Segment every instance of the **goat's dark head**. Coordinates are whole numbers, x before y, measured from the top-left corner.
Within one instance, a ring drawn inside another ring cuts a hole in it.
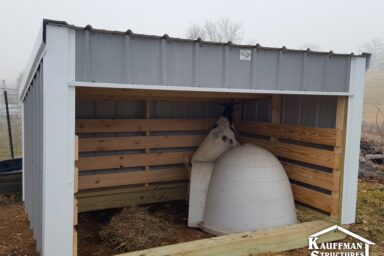
[[[233,100],[229,103],[221,104],[219,105],[224,106],[224,110],[222,116],[226,117],[231,125],[233,124],[234,114],[234,109],[237,104],[239,104],[239,102],[234,102]]]

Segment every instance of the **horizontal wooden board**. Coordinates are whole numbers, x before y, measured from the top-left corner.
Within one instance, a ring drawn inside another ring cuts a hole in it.
[[[291,184],[293,194],[296,201],[313,207],[324,211],[330,213],[332,209],[332,200],[331,195],[328,195],[311,189],[300,186],[295,184]]]
[[[151,170],[139,171],[123,173],[99,174],[91,175],[84,175],[79,177],[79,190],[87,189],[118,186],[151,183],[157,182],[176,181],[187,180],[189,176],[187,169],[168,169],[164,170]]]
[[[110,132],[128,132],[151,131],[207,131],[211,129],[217,120],[215,119],[76,119],[76,133],[87,133]]]
[[[283,162],[283,165],[287,174],[290,179],[315,186],[321,188],[332,191],[337,189],[334,184],[334,178],[332,173],[328,173],[301,166],[295,164],[287,163]]]
[[[331,151],[303,146],[279,142],[277,141],[270,141],[253,138],[245,136],[240,136],[238,140],[242,143],[248,143],[257,145],[266,149],[273,153],[275,156],[286,158],[303,162],[313,164],[330,168],[339,168],[341,163],[341,154]]]
[[[92,170],[113,169],[118,168],[135,167],[144,166],[161,165],[182,164],[187,162],[186,160],[191,158],[194,152],[173,152],[171,153],[149,153],[141,154],[119,155],[104,156],[84,157],[80,157],[77,164],[78,164],[79,171]]]
[[[80,152],[103,151],[122,150],[135,149],[158,148],[166,148],[189,147],[195,147],[200,145],[205,136],[199,135],[170,135],[168,136],[142,136],[120,137],[116,137],[80,138],[79,150]]]
[[[254,100],[269,97],[268,95],[260,94],[255,94],[220,92],[207,92],[181,91],[159,90],[130,89],[107,88],[94,88],[76,87],[76,99],[95,100],[134,100],[171,100],[176,101],[180,100],[207,101],[221,101],[225,100],[229,101],[233,99],[244,100]]]
[[[240,132],[262,135],[267,136],[272,136],[276,138],[283,138],[292,140],[312,143],[324,145],[336,146],[340,146],[342,143],[343,133],[341,129],[321,128],[290,125],[273,123],[266,123],[250,121],[241,121],[235,124],[236,129]]]
[[[123,189],[119,188],[118,189],[108,188],[108,190],[102,190],[90,192],[80,192],[78,198],[78,208],[79,212],[87,212],[91,211],[115,208],[145,204],[162,202],[180,200],[185,200],[187,196],[187,183],[176,183],[174,184],[169,184],[153,185],[146,187],[143,186]]]
[[[308,236],[330,227],[335,223],[322,220],[317,220],[310,222],[302,223],[280,227],[227,235],[211,238],[192,241],[138,251],[118,255],[121,256],[181,256],[211,256],[215,255],[226,256],[242,256],[257,255],[266,253],[268,254],[286,251],[303,247],[308,247]],[[337,231],[332,231],[320,236],[316,243],[321,243],[339,240],[347,237],[344,233]]]

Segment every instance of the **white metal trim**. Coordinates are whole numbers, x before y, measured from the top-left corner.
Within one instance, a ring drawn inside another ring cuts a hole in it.
[[[155,85],[133,84],[107,83],[90,82],[69,81],[67,86],[74,87],[90,87],[105,88],[138,89],[156,90],[173,91],[180,91],[203,92],[222,92],[235,93],[268,94],[274,94],[297,95],[307,95],[342,96],[350,96],[353,94],[346,92],[331,92],[309,91],[296,91],[274,90],[250,89],[219,88],[196,87],[178,86],[167,86]]]
[[[73,251],[73,240],[74,174],[75,118],[75,88],[69,88],[66,84],[68,80],[74,80],[75,76],[75,30],[66,27],[52,26],[47,25],[46,30],[47,53],[44,58],[43,73],[44,78],[43,103],[43,209],[43,233],[41,255],[44,256],[50,255],[65,256],[72,255]],[[60,237],[58,240],[58,233]]]
[[[359,161],[362,115],[363,106],[364,84],[365,75],[366,59],[362,57],[358,58],[354,58],[351,62],[350,81],[350,91],[355,95],[349,97],[348,104],[346,128],[345,154],[344,159],[343,187],[342,192],[341,224],[355,223],[358,177]]]

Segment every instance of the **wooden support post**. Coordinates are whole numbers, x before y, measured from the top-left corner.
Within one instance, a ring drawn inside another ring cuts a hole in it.
[[[150,119],[151,117],[151,101],[147,100],[145,102],[145,117],[146,119]],[[145,134],[146,136],[150,136],[150,131],[146,131]],[[148,154],[150,151],[148,147],[147,149],[146,147],[145,152]],[[145,170],[148,171],[150,169],[149,166],[145,166]],[[149,185],[149,183],[145,183],[145,187],[148,187]]]
[[[78,189],[78,170],[77,163],[79,156],[79,140],[78,136],[75,136],[75,148],[74,153],[75,153],[74,157],[75,161],[74,166],[75,164],[74,173],[74,213],[73,227],[74,225],[73,232],[73,256],[77,256],[78,246],[78,236],[77,232],[78,216],[78,201],[77,197]]]
[[[272,95],[271,118],[271,123],[279,123],[281,122],[281,118],[282,100],[282,95]],[[271,140],[274,141],[278,141],[279,138],[275,137],[271,137]]]
[[[345,132],[345,128],[347,108],[347,98],[343,96],[339,96],[337,99],[336,115],[335,128],[340,130],[339,136],[342,136],[339,139],[340,143],[334,147],[334,152],[342,155],[341,159],[344,159]],[[341,198],[340,193],[342,185],[342,178],[344,167],[343,161],[342,161],[339,169],[333,169],[333,181],[334,187],[332,191],[332,202],[331,217],[336,220],[340,222]]]
[[[237,140],[239,140],[239,138],[240,134],[238,128],[237,130],[237,125],[242,121],[243,117],[243,102],[241,102],[235,106],[234,111],[234,118],[233,123],[235,130],[235,135]]]

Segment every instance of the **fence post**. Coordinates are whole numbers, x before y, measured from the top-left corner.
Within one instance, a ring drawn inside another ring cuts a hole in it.
[[[9,140],[11,154],[11,158],[14,158],[14,153],[12,137],[12,132],[10,118],[8,102],[7,92],[8,91],[4,90],[4,96],[6,109],[7,121],[8,130]]]

